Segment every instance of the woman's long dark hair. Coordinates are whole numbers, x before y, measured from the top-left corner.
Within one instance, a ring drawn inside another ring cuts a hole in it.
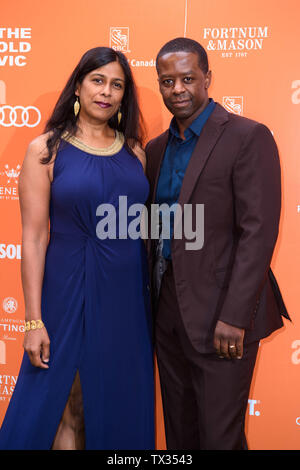
[[[62,136],[66,132],[71,136],[75,134],[78,128],[77,123],[77,119],[74,114],[75,91],[77,87],[83,80],[86,75],[92,71],[109,63],[118,61],[122,67],[125,77],[125,89],[121,107],[122,118],[119,125],[116,113],[108,122],[110,127],[123,133],[128,146],[132,147],[137,143],[143,145],[144,131],[143,122],[138,103],[136,87],[128,61],[124,54],[107,47],[97,47],[87,51],[82,57],[69,79],[56,104],[52,114],[46,124],[44,132],[51,132],[47,141],[48,156],[41,159],[41,163],[46,164],[50,162],[53,155],[57,149]]]

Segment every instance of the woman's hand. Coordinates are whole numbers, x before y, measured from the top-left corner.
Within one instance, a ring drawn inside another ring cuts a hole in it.
[[[29,357],[30,361],[33,366],[38,367],[45,369],[49,368],[48,364],[44,364],[49,362],[50,354],[50,342],[47,331],[45,327],[26,331],[25,334],[23,346]]]

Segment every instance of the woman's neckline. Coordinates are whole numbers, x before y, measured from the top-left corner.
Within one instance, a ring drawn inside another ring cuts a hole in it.
[[[68,135],[67,133],[63,134],[62,138],[66,141],[74,146],[79,149],[89,154],[100,156],[111,156],[119,152],[122,148],[125,140],[123,134],[116,130],[115,129],[116,136],[114,142],[108,147],[102,148],[98,148],[90,146],[81,141],[77,137]]]

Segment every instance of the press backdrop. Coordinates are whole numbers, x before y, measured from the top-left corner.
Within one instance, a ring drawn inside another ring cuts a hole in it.
[[[118,48],[125,53],[131,65],[137,84],[149,140],[169,127],[170,115],[164,107],[159,93],[155,68],[155,57],[160,47],[173,37],[184,36],[198,40],[207,50],[213,75],[210,95],[228,110],[262,122],[270,128],[278,145],[281,159],[283,191],[283,205],[279,237],[272,264],[293,322],[261,343],[249,401],[246,426],[250,449],[300,449],[300,321],[299,316],[300,194],[299,131],[300,97],[299,25],[300,5],[298,0],[164,0],[115,0],[111,2],[68,0],[14,0],[2,3],[0,22],[0,299],[0,423],[13,391],[21,359],[24,327],[24,303],[20,276],[21,242],[21,224],[18,197],[18,178],[26,148],[31,140],[43,131],[44,125],[68,77],[83,53],[90,48],[101,45]],[[164,449],[165,443],[159,383],[157,378],[157,448]]]

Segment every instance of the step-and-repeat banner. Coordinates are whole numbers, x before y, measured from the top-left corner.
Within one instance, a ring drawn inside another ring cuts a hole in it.
[[[18,179],[26,148],[31,140],[42,132],[46,121],[66,81],[83,53],[90,48],[101,45],[110,46],[124,52],[132,68],[138,87],[142,111],[147,125],[148,140],[169,127],[170,114],[164,107],[159,93],[154,59],[161,46],[171,38],[186,36],[199,41],[207,50],[213,75],[210,95],[230,112],[249,117],[264,123],[270,128],[279,147],[282,168],[283,204],[279,237],[272,264],[293,323],[286,322],[284,328],[262,342],[249,398],[246,427],[250,449],[300,449],[300,303],[299,299],[300,259],[300,161],[299,157],[300,139],[299,125],[300,109],[300,67],[299,54],[300,32],[299,28],[300,4],[298,0],[163,0],[115,0],[107,3],[96,0],[45,0],[16,0],[2,3],[0,22],[0,295],[0,418],[1,422],[14,389],[23,351],[22,347],[24,328],[24,304],[20,273],[22,250],[21,224],[18,191]],[[157,449],[165,449],[165,442],[159,382],[157,377],[156,392]]]

